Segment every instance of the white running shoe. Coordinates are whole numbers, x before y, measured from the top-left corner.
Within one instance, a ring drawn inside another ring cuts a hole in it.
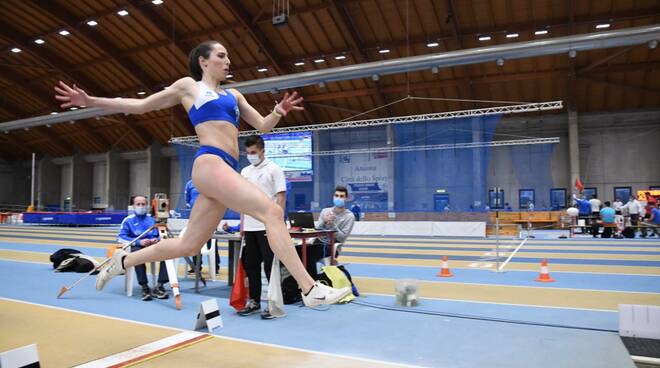
[[[122,265],[122,257],[129,253],[121,249],[116,249],[111,258],[108,262],[100,271],[97,277],[96,282],[96,290],[102,290],[107,283],[112,277],[126,273]]]
[[[319,305],[327,305],[336,303],[351,293],[351,288],[347,287],[336,289],[325,285],[317,281],[308,294],[302,296],[304,304],[309,307],[315,307]]]

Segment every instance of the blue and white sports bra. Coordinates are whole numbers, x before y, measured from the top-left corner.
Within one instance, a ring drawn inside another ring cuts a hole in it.
[[[228,121],[238,128],[239,126],[239,119],[240,113],[236,97],[230,91],[224,91],[224,94],[218,93],[207,86],[202,81],[197,82],[200,89],[200,93],[195,100],[194,104],[188,112],[189,118],[193,126],[209,121],[216,120]]]

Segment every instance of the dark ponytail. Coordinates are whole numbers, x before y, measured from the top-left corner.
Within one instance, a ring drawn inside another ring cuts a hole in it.
[[[201,43],[192,50],[189,55],[188,62],[189,67],[189,71],[191,75],[196,81],[200,81],[202,79],[203,71],[200,65],[199,60],[200,55],[207,60],[210,56],[211,50],[215,44],[219,44],[219,42],[210,40],[212,41],[206,41]]]

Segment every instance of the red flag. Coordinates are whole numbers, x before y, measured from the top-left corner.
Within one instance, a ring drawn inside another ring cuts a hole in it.
[[[578,177],[577,179],[576,177],[575,186],[581,194],[584,190],[584,186]]]
[[[230,299],[230,304],[237,312],[244,308],[247,301],[249,295],[248,288],[246,285],[246,275],[242,263],[241,259],[239,259],[233,286],[232,289]]]

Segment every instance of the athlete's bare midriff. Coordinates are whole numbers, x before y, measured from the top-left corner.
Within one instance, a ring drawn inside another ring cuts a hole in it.
[[[227,121],[207,121],[196,126],[195,129],[197,136],[199,137],[200,145],[211,146],[221,149],[236,159],[239,157],[238,138],[238,131],[234,125]]]

